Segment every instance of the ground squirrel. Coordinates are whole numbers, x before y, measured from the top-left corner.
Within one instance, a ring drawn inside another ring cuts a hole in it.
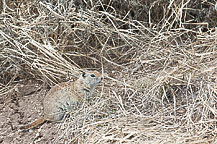
[[[65,82],[58,84],[50,89],[46,95],[44,99],[44,104],[43,102],[44,110],[44,116],[36,121],[28,125],[20,127],[22,128],[20,129],[31,129],[45,122],[46,121],[52,121],[56,122],[61,121],[65,118],[67,112],[68,112],[73,109],[74,106],[75,108],[75,105],[80,103],[85,99],[91,95],[96,85],[101,82],[102,78],[102,76],[99,72],[95,71],[85,71],[87,72],[83,72],[79,79],[74,82]]]

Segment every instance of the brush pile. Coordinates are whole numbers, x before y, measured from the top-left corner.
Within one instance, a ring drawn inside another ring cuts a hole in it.
[[[43,81],[50,85],[66,80],[69,76],[76,77],[81,69],[92,68],[103,71],[105,78],[101,88],[97,90],[95,98],[91,104],[84,104],[82,109],[71,114],[71,118],[60,126],[63,130],[55,140],[56,143],[70,143],[74,142],[89,143],[180,143],[190,144],[195,143],[217,143],[216,137],[217,133],[217,4],[215,0],[174,0],[115,0],[92,0],[88,1],[76,0],[0,0],[0,96],[4,97],[7,93],[14,89],[14,85],[25,80],[33,79]]]

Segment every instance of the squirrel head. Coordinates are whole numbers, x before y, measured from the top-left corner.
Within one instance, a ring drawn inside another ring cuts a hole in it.
[[[90,87],[91,89],[93,88],[102,81],[102,74],[97,71],[84,71],[81,75],[79,79],[84,83]]]

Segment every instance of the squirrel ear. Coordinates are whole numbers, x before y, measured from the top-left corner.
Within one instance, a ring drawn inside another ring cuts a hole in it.
[[[83,79],[84,78],[86,77],[86,73],[84,71],[82,74]]]

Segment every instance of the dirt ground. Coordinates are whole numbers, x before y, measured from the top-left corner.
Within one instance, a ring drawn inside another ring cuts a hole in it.
[[[25,144],[36,143],[40,144],[49,143],[59,143],[60,141],[57,136],[58,130],[58,125],[60,124],[54,123],[46,123],[32,130],[24,131],[20,130],[20,127],[27,124],[32,122],[43,115],[43,107],[42,105],[45,94],[48,89],[44,86],[40,86],[36,84],[30,84],[24,85],[17,84],[10,94],[3,96],[3,99],[0,99],[0,144]]]

